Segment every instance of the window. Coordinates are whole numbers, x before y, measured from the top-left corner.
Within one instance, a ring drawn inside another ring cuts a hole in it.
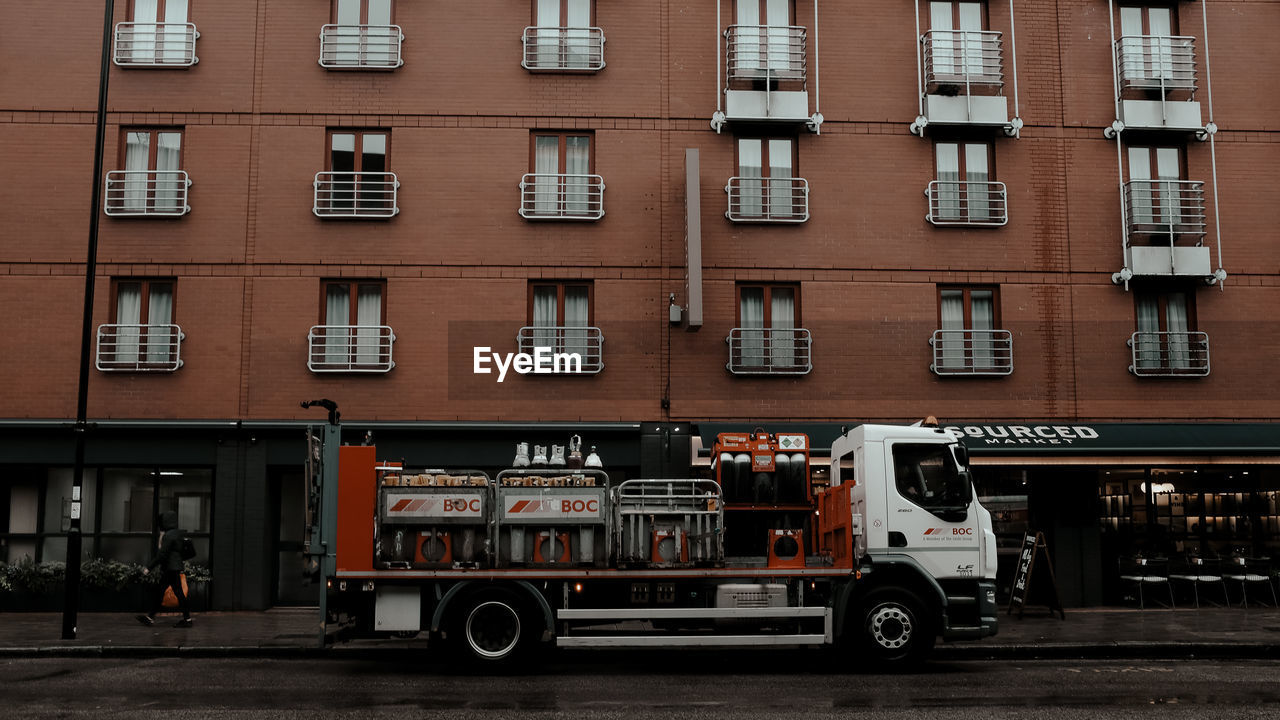
[[[1194,190],[1183,181],[1179,149],[1167,147],[1129,147],[1128,154],[1130,181],[1128,185],[1130,220],[1135,225],[1156,225],[1173,226],[1182,223],[1182,210],[1190,198],[1186,195]]]
[[[930,50],[932,77],[939,83],[962,83],[986,72],[988,63],[984,55],[985,6],[983,2],[944,2],[929,2]]]
[[[1136,333],[1132,339],[1135,374],[1207,374],[1208,368],[1207,336],[1196,331],[1195,292],[1180,290],[1148,290],[1135,292],[1136,316]]]
[[[590,282],[576,281],[551,282],[537,281],[529,285],[529,327],[520,333],[520,351],[531,354],[539,347],[548,347],[554,353],[579,354],[583,373],[596,373],[602,369],[602,334],[593,325],[593,287]]]
[[[189,0],[132,0],[130,17],[131,22],[117,27],[116,62],[123,65],[165,65],[188,66],[195,63],[194,50],[196,34],[193,26],[189,25]]]
[[[402,65],[401,50],[401,29],[394,24],[392,0],[333,0],[331,24],[322,27],[321,48],[321,66],[333,68],[394,68]]]
[[[183,128],[126,128],[121,134],[119,166],[124,169],[108,173],[104,209],[107,214],[140,216],[155,215],[179,215],[187,213],[187,175],[182,169],[182,150]]]
[[[524,217],[597,219],[603,215],[602,202],[603,184],[599,176],[593,175],[592,136],[588,134],[574,133],[537,132],[532,135],[531,150],[531,172],[522,183],[522,204],[521,213]]]
[[[533,70],[598,70],[603,68],[603,35],[595,25],[593,0],[533,0],[532,26],[526,30],[524,67]]]
[[[731,179],[729,187],[730,201],[729,218],[735,220],[759,220],[802,221],[808,218],[807,195],[807,183],[801,178],[796,177],[796,141],[791,138],[739,138],[737,143],[738,177]]]
[[[738,337],[730,336],[731,359],[730,370],[740,372],[808,372],[810,368],[808,332],[798,328],[800,315],[800,288],[796,285],[767,285],[745,284],[738,286],[738,315],[735,332]]]
[[[939,287],[939,330],[934,337],[934,370],[939,374],[1007,374],[1012,371],[1011,340],[1008,331],[1000,330],[998,290],[990,287]]]
[[[900,496],[945,520],[956,522],[963,520],[967,515],[967,509],[972,500],[972,485],[968,473],[960,473],[950,447],[940,444],[914,444],[894,443],[892,449],[895,471],[896,486]]]
[[[381,369],[389,364],[392,339],[389,328],[385,327],[385,282],[381,280],[331,280],[322,283],[323,303],[321,326],[318,330],[319,348],[313,345],[312,356],[320,355],[321,363],[329,369]]]
[[[1181,38],[1176,38],[1176,14],[1170,6],[1147,7],[1135,6],[1121,6],[1120,11],[1122,74],[1128,83],[1157,89],[1175,79],[1175,54],[1181,55],[1188,46]]]
[[[730,30],[730,56],[729,69],[730,79],[746,79],[755,83],[800,78],[804,65],[803,31],[793,32],[794,9],[791,0],[736,0],[735,27]]]
[[[930,201],[929,220],[935,224],[962,224],[967,225],[1004,224],[1007,218],[1003,186],[992,181],[992,145],[986,142],[938,142],[934,145],[937,179],[929,193]]]
[[[397,178],[389,170],[389,146],[390,132],[386,130],[342,130],[329,130],[325,172],[318,174],[316,181],[315,212],[318,216],[357,217],[389,217],[397,213]]]
[[[179,345],[182,335],[178,327],[174,323],[174,305],[176,281],[172,278],[150,279],[125,278],[113,280],[111,290],[112,323],[101,328],[99,338],[99,368],[140,370],[151,369],[175,369],[179,363]]]

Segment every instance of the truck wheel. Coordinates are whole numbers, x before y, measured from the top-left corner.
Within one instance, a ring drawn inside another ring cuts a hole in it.
[[[896,670],[906,669],[921,662],[934,645],[935,633],[925,614],[923,603],[911,592],[896,588],[882,588],[870,592],[861,604],[861,645],[865,654],[865,659],[871,666]]]
[[[458,644],[468,657],[478,662],[501,664],[508,662],[521,651],[529,631],[528,625],[523,621],[520,605],[514,596],[506,592],[488,592],[477,595],[465,605],[458,619],[456,628]]]

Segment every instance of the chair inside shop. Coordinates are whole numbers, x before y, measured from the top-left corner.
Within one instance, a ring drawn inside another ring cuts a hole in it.
[[[1221,570],[1221,560],[1217,558],[1205,558],[1195,555],[1190,555],[1170,567],[1169,579],[1171,583],[1189,584],[1192,588],[1195,606],[1200,608],[1200,593],[1199,588],[1203,585],[1211,587],[1216,586],[1220,589],[1224,604],[1229,604],[1225,579]],[[1210,600],[1210,604],[1219,605]]]
[[[1241,590],[1242,607],[1248,608],[1248,589],[1250,585],[1264,585],[1271,596],[1271,606],[1277,606],[1277,597],[1275,588],[1272,582],[1270,561],[1266,558],[1256,558],[1234,557],[1224,564],[1224,575],[1226,580],[1232,584],[1239,583]]]
[[[1122,582],[1133,584],[1137,589],[1140,608],[1145,609],[1145,597],[1147,587],[1163,587],[1169,598],[1169,602],[1167,606],[1157,600],[1152,600],[1165,607],[1175,608],[1176,606],[1169,580],[1168,559],[1137,557],[1119,559],[1119,574]]]

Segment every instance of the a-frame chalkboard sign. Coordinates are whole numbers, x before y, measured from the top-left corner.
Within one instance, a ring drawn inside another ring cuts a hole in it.
[[[1012,614],[1016,605],[1018,609],[1018,617],[1022,618],[1030,594],[1033,571],[1036,567],[1036,560],[1042,553],[1044,558],[1043,563],[1047,570],[1052,593],[1049,602],[1050,615],[1056,611],[1065,621],[1065,613],[1062,607],[1059,593],[1048,548],[1042,532],[1027,531],[1024,536],[1009,600],[1008,614]]]

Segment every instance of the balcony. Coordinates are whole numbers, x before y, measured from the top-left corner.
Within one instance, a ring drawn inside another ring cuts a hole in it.
[[[114,64],[123,67],[183,68],[192,66],[199,61],[195,53],[195,42],[200,36],[193,23],[144,23],[124,22],[116,24],[113,57]]]
[[[313,184],[314,190],[313,213],[319,218],[389,218],[398,214],[398,181],[395,173],[383,172],[345,172],[321,172],[316,174]]]
[[[525,27],[522,38],[523,50],[521,66],[532,72],[596,72],[604,68],[603,50],[605,39],[602,29],[597,27]]]
[[[809,220],[808,187],[807,181],[803,178],[731,177],[725,188],[728,195],[728,209],[725,216],[734,222],[775,223],[800,223]]]
[[[1002,94],[1004,85],[1002,33],[994,31],[969,31],[931,30],[921,35],[923,86],[922,122],[918,119],[912,131],[918,131],[928,124],[989,126],[1011,128],[1006,97]]]
[[[331,69],[379,70],[393,70],[403,65],[402,52],[403,34],[399,25],[345,25],[327,24],[322,26],[320,37],[320,56],[318,62],[323,67]]]
[[[729,121],[809,123],[815,130],[820,119],[810,115],[807,85],[808,74],[807,61],[808,49],[806,28],[797,26],[732,25],[726,32],[726,85],[724,89],[724,119]]]
[[[588,375],[600,373],[603,369],[602,345],[605,339],[599,327],[546,326],[538,327],[525,326],[519,329],[517,337],[518,352],[532,356],[549,370],[542,371],[536,366],[533,374],[565,374]],[[538,348],[545,348],[542,356],[546,361],[539,361]],[[577,361],[573,359],[572,355],[578,355]]]
[[[601,176],[580,174],[530,174],[523,175],[520,183],[521,203],[518,213],[523,217],[532,220],[600,220],[603,216],[603,193],[605,186]]]
[[[392,347],[396,338],[391,328],[387,326],[320,325],[311,327],[308,336],[309,353],[307,367],[313,373],[386,373],[396,366],[392,358]]]
[[[105,180],[104,211],[108,216],[123,217],[175,217],[184,215],[192,210],[188,204],[188,192],[191,182],[186,171],[119,170],[107,172]]]
[[[1129,371],[1139,377],[1206,377],[1210,371],[1209,343],[1207,334],[1202,332],[1134,332],[1128,341],[1132,354]]]
[[[1195,61],[1194,36],[1122,36],[1114,43],[1121,120],[1127,129],[1168,129],[1190,131],[1203,130],[1200,106],[1195,99],[1197,84]]]
[[[931,181],[925,192],[928,202],[929,212],[925,219],[936,226],[998,227],[1008,223],[1006,185],[1001,182],[973,181]]]
[[[1184,275],[1208,277],[1212,275],[1209,249],[1201,244],[1207,230],[1203,182],[1179,180],[1134,180],[1124,184],[1127,215],[1129,266],[1135,275]]]
[[[809,330],[803,328],[791,329],[769,328],[733,328],[726,340],[729,347],[729,361],[725,366],[734,375],[764,375],[771,376],[804,375],[812,371],[811,350],[811,338]]]
[[[97,349],[95,365],[98,370],[104,372],[174,372],[183,365],[180,355],[181,342],[186,338],[179,326],[172,324],[153,325],[145,324],[105,324],[99,326],[97,332]]]
[[[1007,376],[1013,372],[1012,353],[1012,333],[1006,330],[936,330],[930,338],[929,343],[933,350],[933,360],[929,370],[940,376]]]

